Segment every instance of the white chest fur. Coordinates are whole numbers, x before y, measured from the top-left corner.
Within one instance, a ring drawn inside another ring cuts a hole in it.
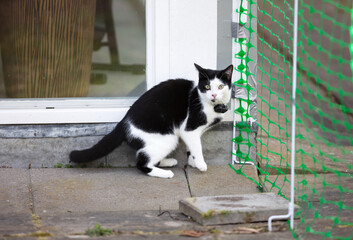
[[[209,104],[205,103],[207,104],[204,104],[204,108],[203,110],[207,117],[207,121],[209,124],[213,123],[215,119],[220,118],[218,119],[222,120],[225,114],[223,113],[219,113],[215,112],[214,107],[213,105]]]

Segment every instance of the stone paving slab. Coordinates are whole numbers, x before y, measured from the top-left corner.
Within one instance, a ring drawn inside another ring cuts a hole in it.
[[[271,193],[259,193],[255,194],[250,194],[228,195],[220,196],[200,197],[184,199],[179,202],[179,210],[186,215],[191,217],[199,223],[203,225],[209,225],[243,223],[267,221],[270,216],[277,215],[284,215],[288,213],[288,201],[278,195]]]
[[[29,212],[29,177],[28,170],[24,169],[0,169],[0,207],[2,213],[16,213],[23,212],[24,210]]]
[[[5,213],[7,214],[0,213],[0,240],[4,238],[1,238],[2,234],[4,236],[12,234],[26,234],[34,232],[37,230],[34,224],[33,225],[33,220],[32,215],[26,212],[22,212],[24,213]]]
[[[108,169],[31,169],[31,175],[35,209],[38,214],[45,213],[50,214],[62,212],[112,211],[122,211],[126,210],[135,211],[139,210],[178,209],[178,200],[188,197],[189,195],[183,170],[179,168],[173,168],[175,175],[172,179],[164,179],[149,177],[141,173],[136,168],[110,168]]]
[[[119,211],[101,212],[95,211],[97,212],[85,212],[65,213],[61,213],[53,215],[43,215],[42,219],[43,223],[43,228],[47,231],[53,232],[55,236],[64,233],[67,235],[72,235],[85,233],[88,228],[93,229],[97,223],[103,227],[112,229],[126,233],[130,233],[138,231],[143,232],[147,232],[164,233],[178,230],[181,231],[189,228],[194,225],[187,217],[173,211],[169,211],[166,213],[159,216],[159,211]],[[171,214],[177,218],[177,220],[172,219],[169,214]]]
[[[110,239],[190,239],[190,237],[182,236],[184,232],[193,231],[200,234],[199,239],[247,239],[253,236],[266,240],[281,239],[291,239],[291,233],[282,229],[285,223],[281,223],[274,226],[275,232],[271,233],[251,234],[239,234],[237,229],[243,227],[253,229],[258,229],[267,230],[267,224],[256,224],[228,225],[212,226],[202,226],[195,222],[190,220],[184,215],[176,211],[168,211],[161,215],[159,211],[119,211],[117,212],[102,212],[72,213],[62,213],[50,216],[48,215],[42,217],[43,226],[42,231],[53,233],[53,239],[72,239],[75,237],[82,239],[96,239],[85,236],[85,232],[88,228],[92,229],[98,222],[103,228],[108,228],[115,231],[115,235],[110,237],[104,237]],[[282,236],[288,236],[285,238]]]
[[[35,227],[32,222],[32,216],[30,202],[30,195],[28,186],[29,180],[28,170],[22,169],[0,169],[0,234],[6,234],[17,233],[20,227],[22,233],[26,233],[34,231]]]
[[[249,179],[241,175],[236,173],[229,165],[221,165],[217,166],[208,166],[207,172],[200,172],[198,169],[188,168],[188,175],[191,189],[192,197],[206,196],[227,195],[238,194],[259,193],[259,191],[256,184]],[[250,177],[257,179],[257,171],[255,166],[251,165],[245,165],[242,169],[243,172]],[[239,168],[241,165],[234,165],[235,168]]]

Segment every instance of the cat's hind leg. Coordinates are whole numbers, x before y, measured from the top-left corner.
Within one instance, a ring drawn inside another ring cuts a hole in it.
[[[174,174],[171,170],[166,170],[156,167],[154,163],[153,165],[149,155],[143,151],[141,151],[137,153],[137,165],[136,165],[138,169],[150,176],[164,178],[171,178],[175,175]]]
[[[174,174],[171,170],[166,170],[156,167],[152,167],[151,172],[150,171],[147,175],[154,177],[165,178],[173,178]]]
[[[172,178],[175,174],[170,170],[165,170],[158,167],[168,167],[176,165],[177,161],[174,159],[164,159],[168,154],[176,148],[178,141],[178,137],[174,135],[162,135],[156,136],[151,134],[145,141],[145,146],[137,152],[137,168],[143,172],[150,176],[164,178]]]
[[[178,161],[176,159],[172,158],[166,158],[162,160],[159,163],[158,167],[172,167],[177,165],[178,163]]]

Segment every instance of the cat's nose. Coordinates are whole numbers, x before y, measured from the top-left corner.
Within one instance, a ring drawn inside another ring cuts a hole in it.
[[[212,94],[212,97],[215,98],[217,97],[217,94]]]

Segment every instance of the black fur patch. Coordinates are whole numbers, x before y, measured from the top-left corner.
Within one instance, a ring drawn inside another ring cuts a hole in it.
[[[215,118],[213,122],[212,122],[210,126],[213,126],[219,123],[220,121],[221,123],[221,118]]]
[[[136,138],[131,138],[131,137],[127,139],[127,141],[128,145],[137,150],[143,148],[145,145],[144,141],[140,140],[142,139]]]
[[[199,94],[197,90],[197,88],[195,88],[192,92],[190,96],[189,116],[188,119],[186,126],[186,131],[192,131],[196,129],[200,126],[207,124],[207,117],[205,113],[204,114],[203,109]]]
[[[138,128],[150,133],[173,134],[174,127],[179,127],[182,121],[186,119],[189,102],[189,94],[193,88],[193,83],[194,82],[182,79],[178,79],[174,80],[168,80],[154,87],[141,96],[133,105],[127,113],[127,119],[133,123]]]
[[[136,167],[143,172],[147,174],[148,173],[152,171],[152,169],[148,167],[147,168],[148,161],[149,163],[149,159],[148,155],[147,155],[143,152],[139,152],[137,156],[137,162]]]
[[[192,153],[189,151],[187,151],[187,160],[190,156],[191,155],[194,160],[196,158],[190,154]]]
[[[78,163],[87,162],[93,161],[97,159],[105,156],[111,152],[117,147],[125,140],[126,136],[125,126],[123,121],[122,121],[117,124],[117,125],[114,130],[102,138],[98,143],[91,147],[91,148],[79,151],[72,151],[70,154],[70,162],[74,162]]]

